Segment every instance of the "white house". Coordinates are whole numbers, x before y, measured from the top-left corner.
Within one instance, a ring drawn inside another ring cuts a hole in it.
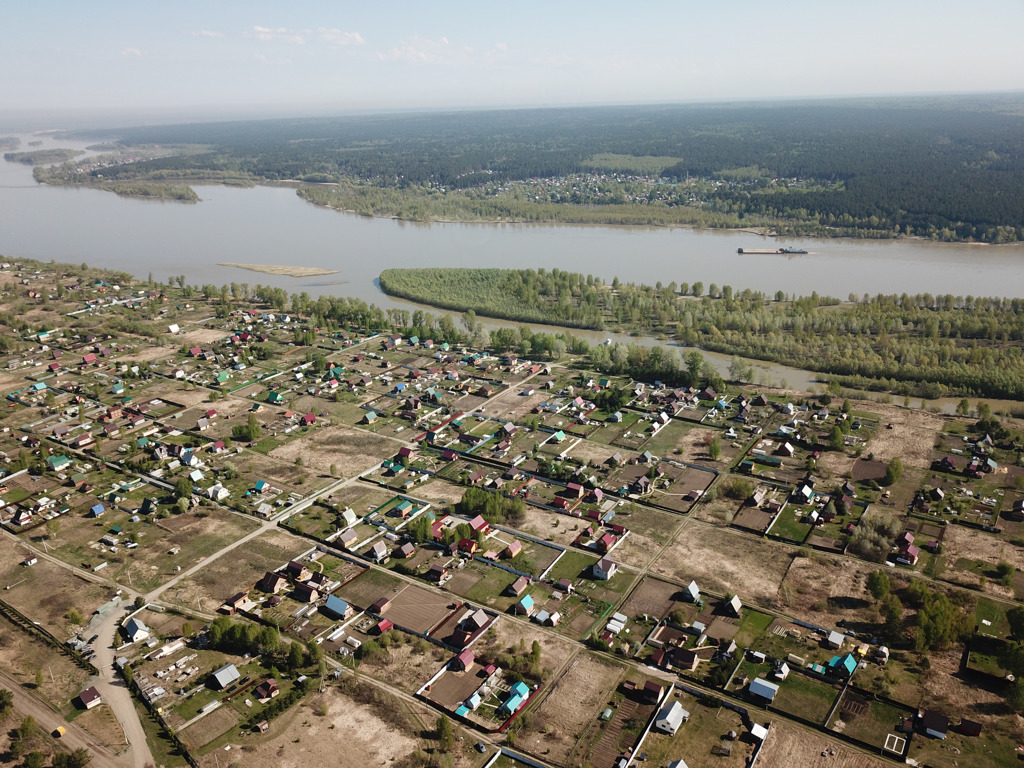
[[[674,735],[682,723],[686,722],[689,717],[689,712],[683,708],[682,704],[678,701],[674,701],[666,705],[659,713],[655,721],[655,728],[660,731],[670,735]]]
[[[601,580],[608,580],[612,578],[618,570],[618,564],[613,561],[610,557],[605,556],[595,563],[592,567],[594,578]]]

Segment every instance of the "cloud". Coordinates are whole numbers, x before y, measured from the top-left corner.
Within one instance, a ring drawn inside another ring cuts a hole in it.
[[[257,53],[253,55],[256,60],[265,65],[272,66],[285,66],[293,64],[292,59],[282,58],[275,58],[269,57],[261,53]]]
[[[203,29],[204,30],[192,31],[192,36],[198,37],[215,38],[224,37],[224,33],[221,32]]]
[[[436,40],[414,36],[403,41],[399,45],[378,53],[378,59],[385,61],[403,61],[418,64],[438,64],[448,62],[452,60],[454,52],[447,37],[442,37]]]
[[[348,32],[335,28],[319,28],[318,32],[321,39],[335,47],[360,46],[367,44],[365,40],[359,32]]]
[[[300,45],[304,45],[306,41],[306,36],[310,32],[299,30],[292,30],[284,27],[276,28],[270,28],[257,25],[253,27],[251,32],[245,35],[263,41],[280,41]]]
[[[143,55],[140,49],[132,47],[130,47],[121,51],[121,56],[132,57],[140,57]]]

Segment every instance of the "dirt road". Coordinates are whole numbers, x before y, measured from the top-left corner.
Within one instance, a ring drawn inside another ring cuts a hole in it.
[[[0,684],[12,692],[14,699],[14,708],[20,715],[33,717],[42,729],[50,733],[62,725],[67,731],[60,739],[60,745],[69,751],[84,748],[93,756],[90,765],[99,768],[124,768],[128,763],[123,757],[114,755],[104,746],[96,742],[92,736],[72,722],[67,722],[59,714],[27,692],[18,681],[0,670]]]

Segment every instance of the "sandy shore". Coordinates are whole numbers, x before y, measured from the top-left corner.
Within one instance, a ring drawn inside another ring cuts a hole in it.
[[[306,267],[294,266],[227,263],[218,263],[219,266],[234,267],[268,274],[295,277],[307,277],[337,274],[339,270],[332,270],[315,267]]]

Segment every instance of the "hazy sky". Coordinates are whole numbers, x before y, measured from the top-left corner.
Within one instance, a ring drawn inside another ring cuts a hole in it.
[[[1024,58],[1018,37],[1024,25],[1024,0],[847,2],[671,0],[464,2],[348,2],[175,0],[170,2],[63,1],[34,0],[0,5],[0,114],[156,111],[224,115],[232,111],[301,113],[375,109],[661,102],[1024,89]]]

